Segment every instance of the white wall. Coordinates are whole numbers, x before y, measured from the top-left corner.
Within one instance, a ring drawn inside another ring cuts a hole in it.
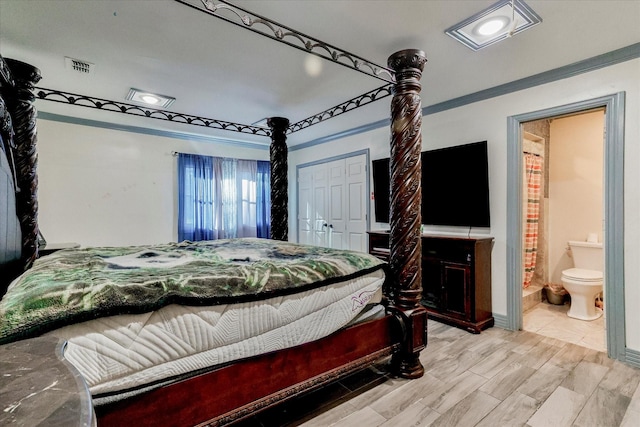
[[[492,226],[488,233],[496,239],[492,255],[492,301],[494,314],[507,315],[506,281],[507,269],[506,214],[507,176],[507,117],[591,99],[626,91],[625,152],[625,290],[627,347],[640,352],[640,323],[633,319],[634,314],[640,307],[640,224],[638,220],[640,209],[640,146],[639,120],[640,114],[640,58],[569,78],[424,117],[423,122],[423,150],[484,140],[488,140],[491,216]],[[382,128],[301,150],[290,152],[289,165],[290,240],[296,241],[295,214],[296,199],[295,192],[295,165],[332,156],[367,148],[371,149],[371,159],[389,156],[389,129]],[[429,82],[422,80],[423,92],[429,93]]]
[[[553,120],[550,127],[549,161],[549,240],[549,269],[551,282],[560,283],[562,270],[573,267],[573,261],[566,249],[568,240],[585,241],[590,233],[596,233],[599,242],[602,242],[603,214],[603,176],[604,110],[592,112]]]
[[[164,243],[177,240],[177,157],[172,156],[172,151],[246,159],[269,160],[269,150],[237,148],[227,144],[206,143],[43,120],[38,120],[39,226],[46,240],[51,243],[76,242],[84,246],[116,246]]]

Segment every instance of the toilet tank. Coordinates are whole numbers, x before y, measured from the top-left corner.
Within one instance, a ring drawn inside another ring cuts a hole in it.
[[[602,243],[597,243],[582,241],[569,241],[569,245],[571,249],[574,265],[575,268],[579,268],[592,270],[603,271],[604,267],[603,247]]]

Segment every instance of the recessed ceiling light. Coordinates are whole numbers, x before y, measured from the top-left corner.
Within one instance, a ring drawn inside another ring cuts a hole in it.
[[[502,17],[493,17],[487,20],[481,22],[476,26],[475,31],[480,35],[485,36],[489,36],[497,33],[505,28],[510,21],[509,17],[500,16]]]
[[[500,41],[542,22],[541,18],[522,0],[500,0],[500,1],[467,19],[445,30],[447,34],[475,51]]]
[[[146,94],[145,95],[141,95],[140,99],[146,103],[155,105],[156,104],[160,103],[160,99],[157,97],[152,95]]]
[[[169,107],[175,100],[175,98],[164,95],[161,95],[133,88],[131,88],[126,98],[128,100],[156,107],[165,108]]]

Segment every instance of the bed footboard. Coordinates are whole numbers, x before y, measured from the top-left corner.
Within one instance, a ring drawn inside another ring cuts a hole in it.
[[[402,337],[402,333],[395,317],[388,315],[383,318],[362,323],[341,330],[323,339],[296,347],[247,359],[189,379],[163,387],[123,401],[95,408],[99,426],[111,426],[134,425],[138,427],[161,425],[194,425],[221,426],[244,418],[307,391],[311,391],[363,368],[399,350]]]

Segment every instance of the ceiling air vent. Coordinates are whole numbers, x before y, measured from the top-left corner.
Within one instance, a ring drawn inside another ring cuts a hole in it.
[[[65,57],[65,64],[67,68],[80,73],[85,74],[93,74],[95,65],[86,61]]]

